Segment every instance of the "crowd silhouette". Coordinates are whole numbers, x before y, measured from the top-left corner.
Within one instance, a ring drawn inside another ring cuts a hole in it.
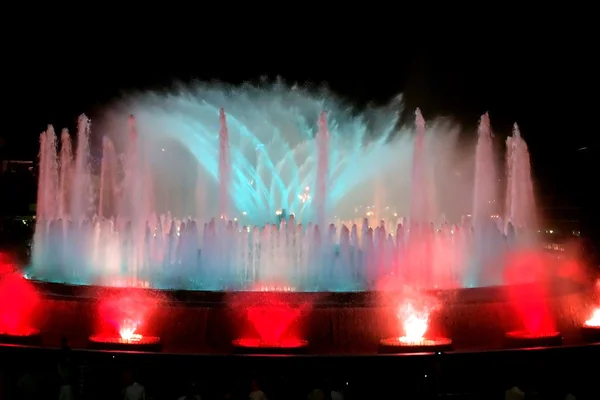
[[[15,348],[0,355],[0,399],[21,400],[40,399],[79,400],[225,400],[340,400],[394,398],[405,399],[533,399],[564,400],[598,398],[591,380],[586,388],[566,376],[561,380],[547,372],[531,370],[530,376],[514,374],[515,370],[506,370],[503,377],[491,377],[482,383],[476,378],[469,384],[469,374],[464,370],[447,378],[453,382],[443,382],[440,365],[427,366],[417,357],[408,369],[399,366],[396,374],[393,369],[394,359],[387,357],[369,359],[367,364],[358,358],[326,365],[327,357],[312,358],[274,357],[268,358],[183,356],[172,359],[167,355],[129,354],[108,352],[72,351],[64,337],[58,350],[22,349]],[[582,369],[583,365],[574,365],[572,370]],[[469,368],[477,368],[476,359]],[[462,377],[461,386],[456,384]],[[405,371],[414,372],[409,376]],[[379,362],[381,370],[376,369]]]

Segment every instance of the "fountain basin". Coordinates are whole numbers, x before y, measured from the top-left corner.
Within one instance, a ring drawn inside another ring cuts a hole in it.
[[[39,330],[31,328],[22,332],[13,334],[7,333],[0,333],[0,343],[5,344],[19,345],[34,346],[40,346],[42,343],[42,337]]]
[[[421,338],[423,339],[413,341],[403,337],[391,337],[391,338],[380,339],[379,350],[379,354],[421,353],[445,352],[452,350],[452,339],[442,337],[426,338]]]
[[[259,339],[251,338],[244,338],[231,341],[235,353],[240,354],[305,354],[308,350],[309,343],[307,340],[297,339],[285,339],[272,343],[267,343],[263,342]]]
[[[161,339],[157,336],[141,336],[135,339],[125,339],[116,335],[114,336],[98,334],[99,335],[93,335],[89,337],[89,348],[97,350],[133,351],[155,352],[161,350]]]
[[[343,293],[306,293],[278,293],[278,300],[294,305],[311,304],[310,310],[296,326],[298,336],[310,342],[310,352],[316,354],[377,354],[381,338],[397,337],[398,325],[395,317],[397,306],[392,295],[378,292]],[[232,340],[245,337],[248,327],[242,327],[243,316],[228,306],[229,299],[236,293],[185,291],[164,291],[164,297],[168,299],[160,305],[147,325],[146,335],[161,337],[162,351],[173,353],[226,354],[232,352]],[[472,350],[501,349],[505,347],[505,332],[513,330],[519,325],[513,306],[506,296],[506,288],[496,287],[430,292],[443,301],[444,306],[430,316],[430,328],[434,335],[452,339],[453,351]],[[89,348],[89,335],[95,331],[96,323],[95,317],[97,301],[100,297],[142,289],[75,286],[32,282],[43,295],[41,307],[45,311],[38,325],[45,343],[59,343],[61,337],[67,335],[72,348]],[[580,325],[576,324],[587,311],[583,305],[588,295],[586,287],[574,282],[562,280],[553,285],[555,289],[547,293],[548,306],[557,317],[557,326],[563,334],[565,344],[581,343]],[[250,302],[255,294],[258,302],[262,293],[243,293]]]
[[[543,347],[560,346],[563,342],[563,335],[559,332],[548,332],[534,333],[523,330],[519,330],[515,331],[506,332],[505,340],[506,339],[505,346],[509,348],[524,348]]]

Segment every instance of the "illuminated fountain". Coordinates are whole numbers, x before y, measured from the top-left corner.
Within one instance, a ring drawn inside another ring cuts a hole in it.
[[[89,344],[92,349],[135,351],[160,351],[161,342],[158,336],[140,334],[140,329],[149,324],[153,312],[160,303],[160,296],[156,293],[149,293],[138,291],[126,294],[100,296],[98,307],[98,323],[97,332],[89,337]]]
[[[136,332],[138,323],[135,321],[127,321],[126,319],[123,323],[123,327],[119,330],[118,335],[110,336],[111,335],[101,334],[91,335],[89,338],[90,347],[96,349],[113,350],[156,351],[160,349],[160,338],[156,336],[143,335]]]
[[[379,352],[388,354],[399,353],[438,352],[451,350],[452,346],[452,340],[444,337],[436,337],[426,336],[429,326],[429,319],[432,308],[426,304],[416,306],[413,301],[407,301],[399,310],[396,316],[401,323],[405,335],[388,338],[380,340],[379,348]]]
[[[296,291],[342,291],[375,290],[380,280],[390,276],[419,288],[451,288],[502,284],[502,255],[520,244],[521,234],[534,226],[523,216],[535,206],[529,192],[531,182],[528,153],[517,129],[508,148],[508,218],[502,222],[494,210],[497,175],[490,157],[492,144],[488,117],[482,118],[475,155],[475,183],[467,186],[458,173],[447,174],[454,145],[443,140],[450,135],[435,135],[435,131],[448,131],[444,125],[427,126],[417,110],[416,130],[396,127],[398,120],[397,106],[372,110],[357,118],[331,96],[317,97],[299,89],[245,88],[235,92],[209,86],[198,92],[165,97],[152,94],[135,99],[110,113],[104,125],[120,143],[104,138],[100,165],[96,165],[89,146],[91,123],[84,115],[79,120],[75,155],[68,132],[62,131],[60,149],[52,126],[41,137],[37,222],[30,277],[65,283],[203,290],[244,290],[281,285]],[[355,213],[357,203],[370,204],[382,181],[388,183],[389,198],[377,202],[395,204],[392,220],[370,225],[366,219],[353,224],[333,225],[333,221]],[[454,211],[454,225],[438,217],[449,202],[449,189],[456,210],[473,210],[472,220]],[[124,157],[117,156],[117,144],[125,148]],[[438,189],[441,181],[448,189]],[[459,184],[467,190],[454,190]]]

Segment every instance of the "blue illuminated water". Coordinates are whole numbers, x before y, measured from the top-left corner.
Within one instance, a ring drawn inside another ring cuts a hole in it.
[[[392,148],[386,146],[397,130],[399,105],[372,109],[354,116],[352,110],[334,97],[309,94],[303,90],[277,86],[266,89],[250,87],[226,90],[221,86],[208,86],[196,91],[184,91],[176,96],[148,95],[133,99],[121,105],[124,112],[110,118],[117,127],[110,129],[113,133],[124,127],[119,117],[133,113],[146,140],[166,150],[158,155],[166,158],[165,164],[172,163],[169,154],[191,158],[200,164],[202,184],[215,191],[219,173],[218,113],[221,106],[226,110],[232,170],[231,198],[235,216],[247,223],[262,225],[266,222],[273,222],[273,216],[280,208],[294,214],[298,220],[316,220],[316,210],[310,207],[317,190],[318,151],[317,146],[318,119],[321,112],[326,111],[330,140],[328,201],[333,210],[358,187],[381,174],[381,169],[388,170],[403,164],[398,159],[410,160],[411,147],[409,137],[404,134]],[[220,215],[210,200],[206,210],[198,211],[186,204],[180,204],[181,210],[173,210],[173,203],[161,209],[181,216],[203,214],[211,217]],[[175,167],[161,165],[160,169],[172,171]]]

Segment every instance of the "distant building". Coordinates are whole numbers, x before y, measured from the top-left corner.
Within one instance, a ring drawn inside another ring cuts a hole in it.
[[[0,164],[2,169],[0,175],[0,190],[3,194],[10,193],[10,196],[0,196],[0,215],[5,217],[34,215],[35,211],[35,206],[37,190],[37,168],[33,161],[4,159]]]
[[[542,219],[539,225],[539,234],[545,249],[556,252],[562,252],[569,251],[571,247],[579,242],[581,236],[580,209],[575,207],[562,207],[560,208],[546,209],[542,210],[542,214],[553,217]]]
[[[29,173],[34,174],[34,165],[33,161],[19,160],[2,160],[2,173],[12,172],[13,173]]]

